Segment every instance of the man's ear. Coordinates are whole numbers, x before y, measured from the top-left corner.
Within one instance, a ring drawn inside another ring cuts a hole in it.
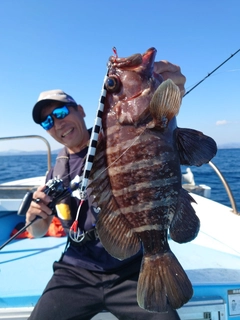
[[[82,106],[81,105],[77,105],[78,112],[79,111],[82,115],[82,117],[85,117],[86,115],[84,110]]]

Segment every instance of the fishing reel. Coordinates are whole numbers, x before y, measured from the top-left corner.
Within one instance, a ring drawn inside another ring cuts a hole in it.
[[[70,186],[66,187],[63,184],[63,180],[56,177],[50,180],[46,183],[46,187],[43,192],[52,198],[52,201],[47,205],[50,209],[54,210],[56,204],[58,203],[65,198],[71,195],[73,191],[79,188],[80,179],[79,175],[78,177],[77,175],[73,181],[71,181]],[[28,209],[31,203],[31,201],[35,201],[36,203],[40,202],[40,199],[33,199],[33,192],[29,190],[24,197],[20,206],[17,214],[21,216],[25,216]]]
[[[62,179],[59,179],[55,177],[55,178],[48,181],[45,188],[44,193],[51,197],[53,200],[47,206],[53,210],[53,209],[58,202],[70,195],[71,195],[72,191],[69,187],[64,187]]]
[[[63,185],[63,180],[56,177],[53,179],[49,180],[46,184],[46,190],[45,188],[44,193],[54,198],[57,197],[64,191],[65,187]]]
[[[43,192],[48,195],[52,198],[52,202],[49,203],[48,206],[53,212],[55,205],[68,196],[72,195],[73,191],[79,188],[79,185],[81,180],[82,179],[78,176],[77,175],[73,181],[72,180],[69,187],[65,187],[63,184],[63,180],[56,178],[52,179],[47,182],[46,187]],[[25,216],[31,203],[31,201],[35,201],[37,203],[41,201],[40,199],[33,199],[33,191],[28,191],[30,192],[27,192],[23,199],[18,211],[17,214],[21,216]],[[24,231],[33,223],[38,219],[42,219],[41,218],[40,216],[36,216],[32,221],[27,224],[22,228],[2,245],[1,247],[0,245],[0,250],[4,248],[7,244],[17,237],[18,235]]]

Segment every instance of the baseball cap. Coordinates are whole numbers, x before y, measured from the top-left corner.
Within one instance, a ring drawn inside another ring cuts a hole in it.
[[[41,117],[41,111],[44,107],[52,102],[56,101],[59,102],[73,105],[77,105],[76,101],[69,95],[63,91],[59,89],[55,89],[57,90],[52,90],[41,92],[37,101],[33,108],[32,115],[33,119],[36,123],[40,124],[42,120]]]

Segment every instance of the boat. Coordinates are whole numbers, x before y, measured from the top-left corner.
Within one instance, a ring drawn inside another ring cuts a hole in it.
[[[177,311],[181,319],[186,320],[202,319],[221,320],[231,319],[240,320],[240,218],[229,186],[219,170],[213,163],[209,163],[224,185],[230,199],[231,207],[215,202],[209,198],[209,190],[207,186],[199,187],[191,180],[183,185],[190,193],[197,203],[193,205],[201,222],[200,232],[194,241],[184,244],[179,244],[169,239],[169,245],[185,270],[193,286],[194,292],[192,299]],[[45,182],[45,176],[30,178],[0,184],[0,311],[0,319],[19,319],[24,320],[28,318],[52,274],[52,263],[59,258],[64,249],[66,242],[66,237],[45,237],[37,239],[29,239],[13,240],[8,242],[12,231],[18,223],[24,222],[24,216],[17,214],[23,198],[26,192],[33,191]],[[112,320],[116,318],[104,309],[92,319],[97,320]],[[46,140],[48,159],[48,170],[51,164],[51,149]],[[20,137],[8,137],[3,139],[36,138],[45,139],[39,136],[24,136]],[[208,194],[203,195],[206,189]],[[8,243],[2,248],[7,241]]]

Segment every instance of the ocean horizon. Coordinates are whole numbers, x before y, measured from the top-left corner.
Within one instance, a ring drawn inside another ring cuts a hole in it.
[[[12,149],[1,151],[1,148],[0,151],[0,156],[4,156],[19,155],[29,155],[33,154],[36,155],[47,154],[47,150],[34,150],[30,151],[24,150]],[[222,144],[217,146],[218,150],[225,149],[240,149],[240,142],[238,143],[232,143]],[[58,152],[62,149],[60,148],[52,150],[51,149],[51,154],[58,154]]]

